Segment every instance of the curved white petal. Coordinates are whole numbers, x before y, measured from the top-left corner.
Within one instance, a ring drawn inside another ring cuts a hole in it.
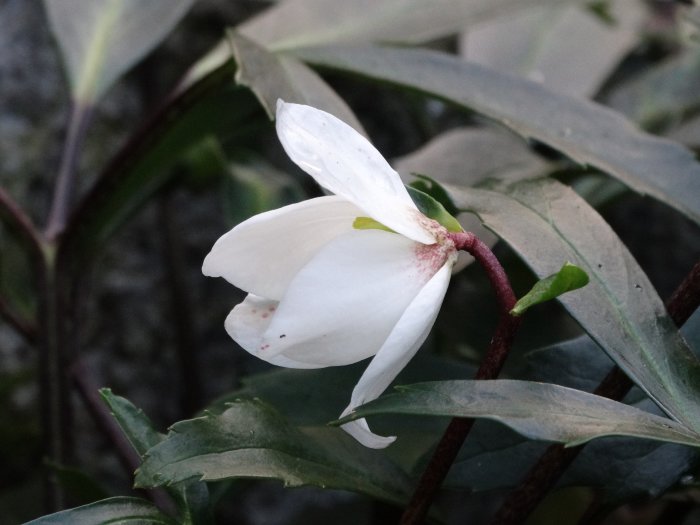
[[[453,257],[440,268],[440,269],[421,290],[407,308],[353,390],[350,405],[346,408],[341,417],[347,414],[357,407],[378,397],[389,385],[415,354],[425,340],[436,319],[450,280]],[[395,437],[384,437],[373,434],[363,418],[343,425],[342,428],[364,445],[371,448],[384,448],[394,441]]]
[[[396,234],[378,230],[355,230],[339,237],[328,243],[298,274],[290,284],[273,317],[255,348],[245,349],[269,360],[273,356],[282,355],[291,360],[316,367],[350,364],[374,355],[382,345],[408,306],[445,260],[425,253],[433,246],[426,246]]]
[[[399,233],[424,244],[435,243],[435,236],[427,230],[420,220],[422,216],[408,194],[399,176],[371,143],[350,126],[328,113],[308,106],[288,103],[278,100],[276,128],[281,143],[291,159],[326,189],[351,201],[372,218]]]
[[[324,244],[343,233],[353,230],[353,221],[362,211],[342,197],[330,196],[308,200],[257,215],[241,223],[219,238],[204,261],[202,269],[205,276],[222,277],[239,288],[256,295],[273,299],[281,299],[290,281]]]
[[[244,301],[236,306],[226,318],[225,327],[229,335],[242,347],[254,355],[275,365],[291,368],[317,368],[309,364],[297,362],[282,355],[269,355],[261,350],[262,335],[269,325],[272,317],[278,306],[278,301],[266,299],[249,293]]]

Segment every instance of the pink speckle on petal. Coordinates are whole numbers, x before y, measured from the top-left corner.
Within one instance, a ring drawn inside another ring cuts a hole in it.
[[[268,318],[269,316],[269,314],[265,312],[266,313],[262,313],[261,317],[264,319]]]

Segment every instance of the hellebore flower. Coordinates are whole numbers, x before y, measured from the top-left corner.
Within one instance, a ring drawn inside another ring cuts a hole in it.
[[[457,252],[448,228],[420,212],[397,173],[365,138],[334,116],[311,107],[278,101],[276,127],[279,138],[288,156],[323,187],[336,195],[316,198],[260,214],[242,222],[218,240],[203,263],[204,275],[222,277],[249,294],[228,316],[224,326],[231,337],[248,352],[275,365],[296,368],[317,368],[349,364],[375,356],[353,390],[349,406],[342,415],[380,395],[414,355],[431,330],[447,288]],[[364,419],[344,424],[343,428],[368,448],[384,448],[396,438],[373,435]],[[450,231],[458,231],[458,223],[451,217]]]

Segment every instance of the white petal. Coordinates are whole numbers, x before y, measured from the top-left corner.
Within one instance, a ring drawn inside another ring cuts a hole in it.
[[[249,294],[242,303],[238,304],[229,314],[225,322],[225,327],[229,335],[242,347],[254,355],[275,365],[292,368],[316,368],[307,364],[294,361],[283,355],[269,355],[264,352],[260,352],[262,335],[266,330],[279,303],[275,301]]]
[[[342,197],[332,196],[312,199],[257,215],[241,223],[219,238],[204,261],[202,271],[207,276],[222,277],[239,288],[256,295],[273,299],[281,299],[290,281],[325,243],[343,233],[352,230],[353,220],[363,212]]]
[[[435,321],[449,283],[453,259],[451,258],[432,278],[422,289],[408,307],[360,379],[353,391],[350,404],[340,417],[350,412],[355,408],[378,397],[389,385],[415,354],[425,340]],[[374,448],[385,448],[396,438],[379,436],[371,432],[365,420],[361,419],[343,425],[342,428],[367,447]]]
[[[327,244],[299,273],[290,284],[260,342],[258,351],[271,355],[282,355],[295,361],[319,367],[350,364],[374,355],[380,348],[403,313],[424,285],[443,264],[444,260],[426,258],[426,250],[433,250],[433,246],[426,246],[396,234],[378,230],[356,230],[339,237]]]
[[[371,143],[351,127],[332,115],[309,106],[285,103],[278,99],[276,128],[281,143],[291,159],[326,189],[351,201],[372,218],[399,233],[424,244],[433,244],[436,238],[420,223],[422,216],[408,194],[399,176]]]

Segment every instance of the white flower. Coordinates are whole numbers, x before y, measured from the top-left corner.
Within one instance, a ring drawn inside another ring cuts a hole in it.
[[[350,404],[342,415],[380,395],[418,350],[432,327],[445,294],[457,252],[446,228],[419,212],[398,175],[375,148],[354,129],[327,113],[308,106],[278,102],[276,127],[280,141],[290,158],[333,195],[316,198],[254,216],[234,228],[218,240],[203,263],[203,274],[222,277],[250,294],[229,315],[224,324],[231,337],[248,352],[273,364],[292,368],[317,368],[350,364],[374,356],[352,393]],[[396,438],[373,435],[364,419],[343,425],[344,429],[367,447],[384,448]],[[387,228],[359,229],[353,225],[358,217],[369,217]]]

